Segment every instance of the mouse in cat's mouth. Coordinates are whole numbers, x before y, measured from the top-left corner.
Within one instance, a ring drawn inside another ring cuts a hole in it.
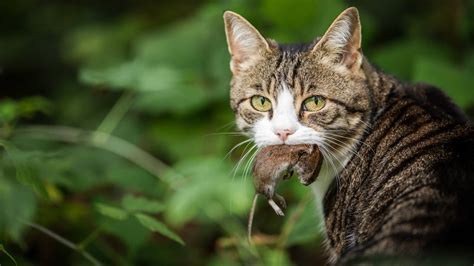
[[[253,168],[254,183],[256,192],[265,196],[275,211],[279,215],[283,215],[282,211],[275,203],[273,199],[274,197],[284,208],[286,204],[282,196],[275,193],[276,186],[279,181],[283,179],[288,179],[296,172],[300,182],[304,185],[308,185],[315,181],[320,169],[322,162],[322,157],[317,145],[303,144],[305,145],[278,145],[268,146],[261,149],[256,156]]]
[[[274,192],[279,181],[283,179],[290,179],[295,171],[298,176],[299,182],[306,186],[314,182],[319,173],[322,164],[323,158],[320,151],[316,145],[302,144],[304,145],[278,145],[268,146],[261,149],[256,156],[253,168],[253,177],[256,193],[253,202],[248,225],[249,239],[250,239],[252,223],[257,199],[260,193],[265,196],[270,206],[273,208],[277,215],[283,216],[284,214],[281,207],[286,208],[286,203],[283,197]],[[273,200],[276,199],[280,205],[280,207],[277,203]]]

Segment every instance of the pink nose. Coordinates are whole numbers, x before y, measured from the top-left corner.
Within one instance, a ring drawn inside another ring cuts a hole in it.
[[[276,130],[275,133],[283,142],[286,141],[289,136],[290,135],[294,133],[295,132],[289,129],[285,129],[283,130]]]

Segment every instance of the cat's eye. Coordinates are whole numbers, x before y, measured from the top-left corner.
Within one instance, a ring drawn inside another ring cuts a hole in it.
[[[251,97],[251,103],[252,107],[258,111],[265,112],[270,111],[272,107],[271,101],[267,98],[263,96],[259,95],[256,95]]]
[[[320,96],[312,96],[303,101],[303,110],[306,111],[311,112],[315,112],[320,110],[325,106],[326,102],[324,98]]]

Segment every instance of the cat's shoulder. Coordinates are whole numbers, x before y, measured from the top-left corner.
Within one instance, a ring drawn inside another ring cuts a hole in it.
[[[469,122],[469,119],[463,111],[440,89],[436,87],[429,84],[423,83],[418,83],[410,85],[404,86],[403,93],[405,96],[410,98],[429,112],[434,116],[445,118],[456,121],[461,123],[465,123]]]

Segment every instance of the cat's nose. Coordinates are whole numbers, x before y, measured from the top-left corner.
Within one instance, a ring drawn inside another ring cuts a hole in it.
[[[281,130],[276,130],[275,133],[283,142],[285,142],[289,136],[290,135],[294,133],[294,131],[289,129],[285,129]]]

